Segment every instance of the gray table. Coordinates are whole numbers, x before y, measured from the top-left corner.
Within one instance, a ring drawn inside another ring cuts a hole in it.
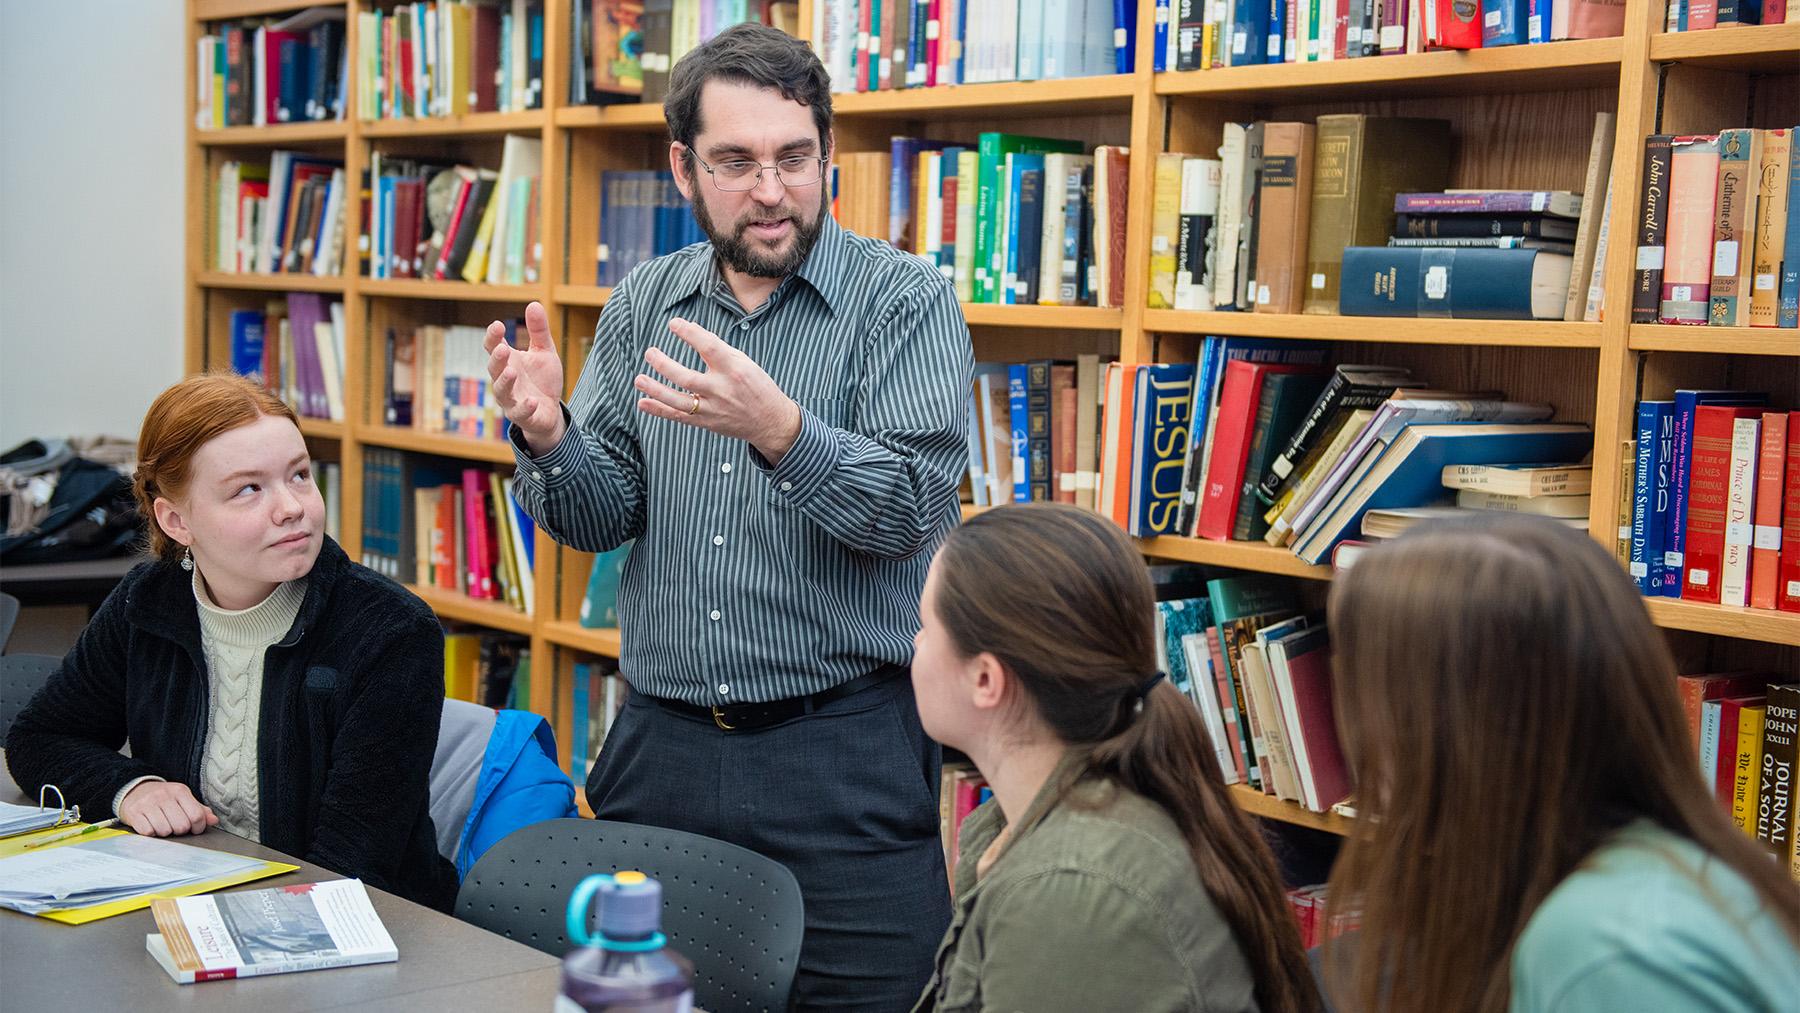
[[[156,931],[148,908],[79,926],[71,926],[0,909],[0,1004],[9,1010],[115,1009],[150,1010],[254,1009],[261,1011],[316,1009],[403,1010],[550,1010],[561,984],[559,959],[371,886],[372,903],[399,950],[399,962],[188,985],[176,985],[145,950],[145,936]],[[300,870],[231,889],[250,889],[343,878],[321,868],[216,829],[177,841],[211,849],[300,865]],[[0,775],[0,801],[29,804],[9,779]]]

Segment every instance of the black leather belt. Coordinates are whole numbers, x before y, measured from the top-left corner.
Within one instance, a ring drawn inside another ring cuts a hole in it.
[[[890,664],[812,695],[758,703],[749,703],[706,707],[675,700],[653,697],[648,698],[664,710],[688,718],[710,722],[724,732],[751,731],[769,727],[811,713],[826,704],[877,686],[907,674],[908,668]]]

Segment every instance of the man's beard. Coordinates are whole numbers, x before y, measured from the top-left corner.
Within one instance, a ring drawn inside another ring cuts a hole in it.
[[[696,220],[709,239],[722,262],[731,269],[748,276],[763,278],[783,278],[795,272],[805,262],[821,231],[826,210],[822,186],[820,204],[810,225],[801,221],[798,210],[784,204],[772,212],[759,208],[749,212],[733,225],[729,235],[716,227],[703,198],[693,200],[691,204]],[[785,253],[764,253],[745,234],[750,225],[785,220],[792,222],[793,240]]]

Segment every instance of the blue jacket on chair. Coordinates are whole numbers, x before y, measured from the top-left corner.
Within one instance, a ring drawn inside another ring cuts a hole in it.
[[[489,848],[516,829],[544,820],[577,816],[573,785],[568,775],[557,765],[554,735],[546,719],[530,712],[506,709],[487,712],[495,716],[473,780],[473,790],[451,854],[460,880]],[[468,778],[454,776],[463,786],[444,785],[446,791],[458,795],[467,790]],[[449,803],[454,811],[461,798]],[[439,827],[442,838],[449,827]]]

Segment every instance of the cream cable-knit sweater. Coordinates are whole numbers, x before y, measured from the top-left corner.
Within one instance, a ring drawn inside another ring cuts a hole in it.
[[[193,581],[208,677],[209,711],[199,791],[227,831],[254,841],[259,840],[259,807],[258,736],[264,655],[291,628],[305,595],[305,578],[280,584],[265,600],[245,610],[228,611],[213,604],[196,570]],[[114,810],[132,788],[150,778],[141,778],[125,786],[115,798]]]

